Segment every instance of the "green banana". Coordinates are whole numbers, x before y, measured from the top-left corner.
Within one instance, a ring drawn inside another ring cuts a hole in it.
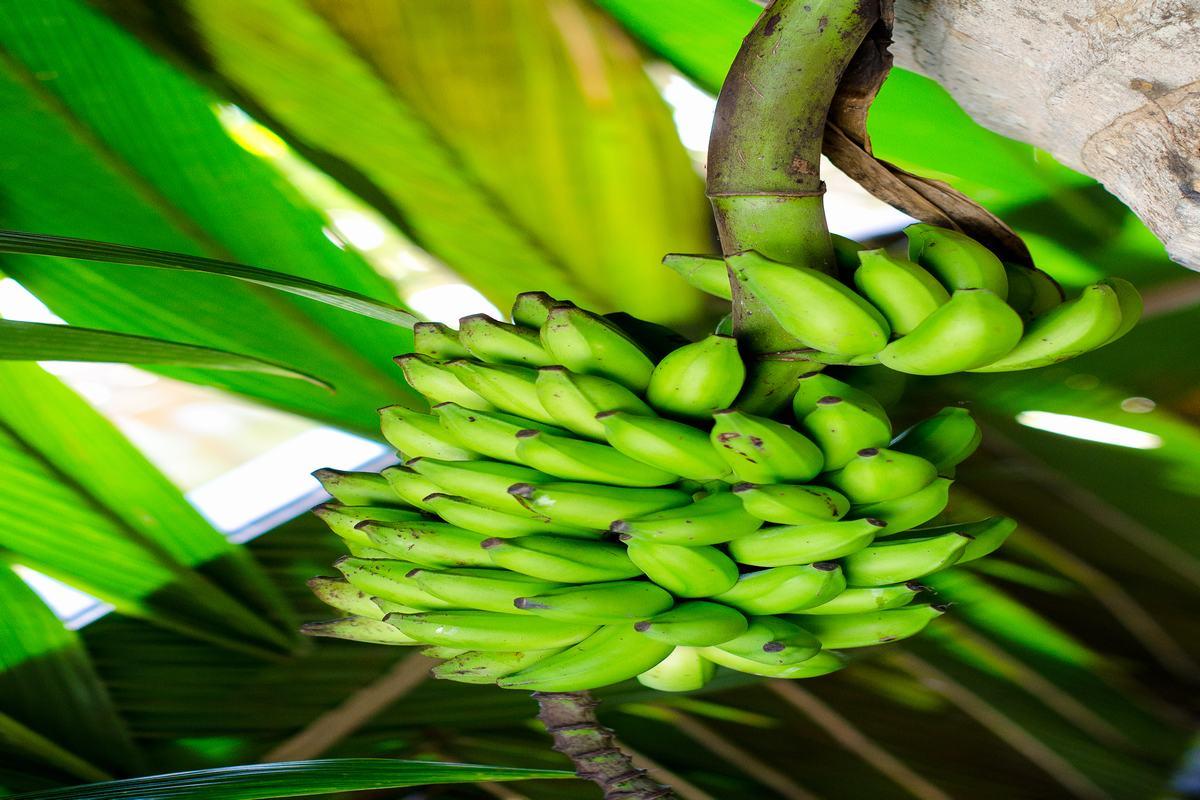
[[[425,510],[430,508],[423,498],[439,491],[440,487],[411,468],[403,466],[393,466],[383,470],[381,474],[392,493],[397,497],[411,506]]]
[[[420,643],[403,633],[388,623],[374,619],[356,616],[319,622],[310,622],[301,626],[301,633],[308,636],[335,638],[373,644],[400,645],[412,645]]]
[[[317,598],[328,605],[349,615],[379,620],[383,617],[377,606],[371,601],[371,597],[342,578],[328,577],[315,577],[308,580],[307,584]]]
[[[445,363],[445,368],[465,385],[482,397],[495,408],[507,413],[529,418],[548,425],[554,425],[555,421],[539,402],[536,390],[536,371],[526,367],[497,364],[488,364],[460,359]]]
[[[909,334],[891,343],[878,354],[879,363],[900,372],[918,375],[943,375],[982,367],[1006,356],[1021,342],[1024,327],[1019,315],[998,295],[986,289],[957,289],[947,302],[932,313]]]
[[[701,291],[728,301],[732,299],[732,290],[725,261],[720,256],[680,254],[671,253],[663,257],[662,264],[676,272],[691,286]]]
[[[890,430],[890,419],[882,404],[874,395],[822,371],[804,373],[798,378],[795,393],[793,397],[793,411],[797,420],[801,420],[819,408],[823,399],[835,397],[851,403],[877,419]],[[858,376],[866,370],[856,368],[853,373]]]
[[[848,278],[860,267],[859,253],[867,249],[866,246],[852,239],[836,234],[831,233],[830,238],[833,250],[835,264],[839,275]]]
[[[883,521],[871,519],[769,527],[731,541],[728,545],[729,552],[739,563],[767,567],[803,564],[839,558],[856,552],[869,545],[887,525]]]
[[[536,367],[552,364],[552,358],[542,346],[537,330],[497,321],[485,314],[476,314],[461,318],[459,325],[459,340],[472,356],[484,362]]]
[[[655,364],[636,342],[609,321],[574,306],[557,306],[551,308],[547,319],[541,329],[541,341],[556,363],[578,373],[601,376],[617,382],[636,392],[644,392]]]
[[[488,537],[479,533],[466,530],[444,522],[394,523],[383,523],[369,521],[359,524],[359,529],[365,532],[374,545],[394,558],[401,558],[425,567],[482,567],[491,566],[491,561],[481,549],[481,544]]]
[[[448,461],[431,458],[417,458],[409,461],[406,466],[436,484],[440,491],[463,497],[474,502],[514,514],[528,515],[526,511],[507,490],[513,483],[548,480],[549,476],[534,469],[520,465],[491,461]]]
[[[606,444],[551,435],[537,430],[526,430],[518,433],[517,456],[526,464],[551,475],[564,479],[632,487],[656,487],[676,482],[675,474],[634,459]]]
[[[382,433],[385,439],[407,459],[427,456],[450,461],[463,461],[477,459],[481,456],[462,445],[440,422],[436,416],[417,412],[402,406],[390,406],[379,409]]]
[[[600,687],[632,678],[652,668],[666,658],[672,650],[672,646],[641,635],[628,624],[606,625],[575,646],[547,658],[517,673],[502,678],[497,682],[502,687],[546,692],[575,691]]]
[[[540,402],[563,427],[576,434],[604,441],[604,426],[594,418],[602,411],[619,410],[652,417],[656,413],[639,397],[621,384],[603,377],[575,373],[561,366],[547,366],[538,370],[536,389]]]
[[[540,617],[576,622],[603,624],[631,622],[658,614],[670,608],[674,601],[670,594],[655,583],[631,580],[616,581],[557,587],[515,598],[514,607]]]
[[[747,414],[735,409],[724,409],[713,414],[714,425],[710,433],[712,446],[731,468],[735,476],[742,481],[767,484],[803,482],[818,475],[824,463],[824,457],[818,446],[792,427],[768,418]]]
[[[833,651],[822,651],[802,662],[785,665],[766,664],[715,648],[703,648],[701,655],[719,665],[745,673],[765,677],[788,679],[797,679],[819,677],[842,669],[846,663],[845,657]]]
[[[941,476],[953,477],[956,466],[970,456],[978,447],[982,439],[982,432],[968,410],[960,407],[946,407],[931,417],[916,424],[898,435],[890,445],[891,449],[921,457],[933,464]]]
[[[943,478],[937,478],[924,487],[910,494],[888,500],[853,507],[852,512],[855,517],[867,517],[883,520],[886,524],[886,531],[879,533],[879,537],[892,536],[924,524],[942,512],[949,502],[949,491],[953,481]]]
[[[925,538],[953,533],[968,537],[970,540],[955,563],[962,564],[989,555],[1000,547],[1016,529],[1018,523],[1010,517],[996,516],[970,523],[957,523],[913,530],[904,538]]]
[[[842,564],[848,586],[880,586],[907,582],[946,568],[958,562],[971,539],[968,535],[952,532],[920,538],[891,540],[877,543],[849,555],[843,559]]]
[[[628,554],[633,563],[654,582],[679,597],[696,598],[717,595],[733,586],[738,578],[738,565],[713,546],[685,546],[634,539],[630,534],[622,534],[621,538],[625,541]]]
[[[731,607],[714,602],[698,601],[688,601],[680,604],[650,619],[637,622],[634,626],[635,630],[647,636],[672,645],[700,647],[718,645],[744,633],[749,625],[746,617]]]
[[[725,592],[712,595],[715,601],[731,606],[747,614],[756,615],[781,614],[823,604],[840,594],[847,585],[837,562],[822,561],[810,564],[776,567],[743,574],[734,586]]]
[[[460,340],[458,332],[442,323],[432,322],[418,322],[413,325],[414,351],[418,354],[423,355],[435,360],[443,360],[470,357],[470,353]]]
[[[857,356],[878,353],[887,343],[890,330],[884,317],[871,304],[833,277],[817,270],[774,262],[752,250],[727,257],[727,262],[739,281],[745,284],[763,304],[783,329],[810,348],[839,356]]]
[[[375,473],[345,471],[322,467],[311,474],[338,503],[347,506],[403,506],[402,498],[396,495],[386,479]]]
[[[802,525],[835,521],[845,516],[850,508],[849,500],[843,495],[828,487],[784,484],[772,485],[757,485],[749,483],[739,483],[732,486],[732,494],[741,501],[745,510],[752,518],[787,525]]]
[[[1029,369],[1064,361],[1092,350],[1111,340],[1122,327],[1122,308],[1117,292],[1110,285],[1097,284],[1084,288],[1080,296],[1057,307],[1032,320],[1020,340],[1004,356],[976,365],[970,372],[997,372]]]
[[[740,635],[719,645],[704,648],[701,652],[707,658],[717,663],[737,669],[742,668],[728,663],[721,657],[727,654],[739,660],[770,667],[796,666],[821,652],[821,644],[814,636],[795,624],[777,616],[755,616],[750,618],[747,630]]]
[[[1004,266],[1008,281],[1007,302],[1025,321],[1052,309],[1062,303],[1065,298],[1062,288],[1055,280],[1042,271],[1030,266],[1005,262]]]
[[[639,540],[665,544],[696,546],[718,544],[751,533],[761,527],[763,520],[748,512],[739,496],[725,492],[714,492],[691,504],[652,513],[630,519],[618,519],[607,527],[613,532],[630,535]]]
[[[912,494],[926,487],[937,478],[937,471],[934,465],[920,457],[884,448],[867,448],[862,450],[840,470],[825,475],[825,479],[843,494],[855,505],[871,504],[894,499]]]
[[[312,509],[312,513],[328,525],[332,532],[348,543],[363,547],[372,547],[373,545],[363,532],[354,527],[364,520],[374,520],[386,522],[414,521],[424,519],[421,513],[413,510],[390,507],[346,506],[335,503],[326,503]]]
[[[423,395],[432,404],[444,402],[454,402],[464,407],[479,410],[491,410],[495,407],[482,397],[463,384],[455,374],[446,368],[444,364],[424,355],[414,353],[395,357],[395,362],[401,367],[407,383],[414,389]]]
[[[746,370],[735,338],[713,334],[697,342],[678,348],[664,357],[653,369],[646,391],[646,399],[658,411],[672,416],[705,420],[714,410],[724,408],[733,402],[740,392],[746,376]],[[615,406],[597,411],[616,410]]]
[[[568,647],[587,638],[597,627],[591,624],[477,610],[442,610],[403,615],[389,614],[384,620],[417,641],[433,645],[483,651],[502,651],[539,650]]]
[[[675,647],[667,657],[653,667],[637,676],[637,680],[643,685],[660,691],[681,692],[698,690],[709,682],[715,672],[715,665],[703,657],[697,649],[689,647]]]
[[[547,518],[529,514],[522,509],[520,513],[510,513],[473,502],[465,498],[442,493],[434,493],[426,497],[425,501],[431,510],[448,523],[462,529],[480,534],[485,538],[490,537],[512,538],[538,534],[548,534],[557,533],[577,535],[587,533],[573,528],[564,529]]]
[[[805,630],[817,637],[825,648],[836,649],[863,647],[891,642],[907,638],[921,631],[932,620],[945,612],[946,606],[941,605],[921,604],[890,610],[882,610],[862,613],[824,616],[807,616],[795,618]]]
[[[474,652],[460,648],[433,646],[427,646],[418,651],[423,655],[431,658],[444,660],[454,658],[469,652]]]
[[[456,568],[437,570],[416,567],[408,573],[408,577],[416,581],[422,590],[446,602],[451,608],[472,609],[505,613],[520,613],[514,603],[518,598],[562,587],[564,584],[539,579],[506,570],[483,568]]]
[[[690,495],[677,489],[664,488],[654,489],[634,489],[582,483],[552,482],[540,484],[517,483],[507,490],[529,510],[547,517],[558,523],[603,530],[608,528],[613,520],[642,518],[658,512],[689,505],[693,501]]]
[[[561,647],[542,650],[525,650],[505,652],[487,651],[465,651],[450,658],[431,669],[436,678],[471,684],[493,684],[499,679],[517,672],[562,651]]]
[[[1008,296],[1008,279],[1003,263],[987,248],[964,233],[924,223],[908,226],[904,231],[908,241],[909,259],[928,269],[952,292],[964,289],[987,289],[1003,300]]]
[[[450,604],[425,591],[408,574],[419,566],[411,562],[391,560],[373,560],[350,557],[344,557],[333,564],[350,584],[378,605],[380,600],[398,604],[406,609],[429,610],[447,608]],[[382,614],[372,614],[378,618]]]
[[[881,420],[869,408],[835,395],[820,398],[802,417],[797,411],[797,417],[800,428],[815,442],[822,452],[826,470],[834,470],[843,467],[855,457],[858,451],[869,448],[886,446],[891,440],[891,424]]]
[[[919,265],[905,259],[893,257],[883,249],[859,251],[860,267],[853,273],[853,280],[860,293],[882,313],[894,334],[902,336],[910,333],[931,314],[950,299],[950,295],[934,276]]]
[[[573,539],[544,535],[537,535],[511,539],[491,538],[482,543],[483,550],[493,565],[537,578],[568,583],[585,583],[621,580],[638,576],[642,573],[630,559],[623,546],[616,544]]]
[[[442,425],[457,441],[470,442],[473,450],[491,458],[514,462],[520,461],[516,454],[516,432],[527,429],[536,429],[557,434],[566,434],[564,430],[555,426],[498,411],[480,411],[464,407],[454,403],[440,403],[431,409]]]
[[[925,591],[925,587],[913,580],[902,584],[867,587],[851,587],[825,603],[796,612],[802,615],[828,615],[857,614],[906,606],[918,593]],[[805,626],[804,619],[797,619],[798,624]]]
[[[560,303],[548,294],[540,291],[532,291],[518,294],[515,298],[510,316],[515,324],[536,330],[540,329],[548,317],[550,309]]]
[[[1108,344],[1122,337],[1132,329],[1140,319],[1144,310],[1144,305],[1141,295],[1133,284],[1121,278],[1110,277],[1099,281],[1100,285],[1107,286],[1116,294],[1121,314],[1121,322],[1117,329],[1104,344]]]
[[[730,474],[730,468],[712,447],[705,432],[686,424],[665,419],[639,416],[622,411],[606,411],[597,415],[597,419],[603,424],[607,441],[617,450],[634,459],[649,465],[695,481],[708,481],[721,479]]]

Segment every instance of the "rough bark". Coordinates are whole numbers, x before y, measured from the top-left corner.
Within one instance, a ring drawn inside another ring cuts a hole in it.
[[[1200,1],[1186,0],[897,0],[893,52],[897,64],[938,80],[977,121],[995,131],[1045,149],[1058,160],[1093,177],[1122,199],[1164,243],[1170,256],[1181,264],[1200,271]]]

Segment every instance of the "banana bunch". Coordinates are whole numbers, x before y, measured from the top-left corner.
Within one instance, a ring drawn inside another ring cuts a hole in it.
[[[319,470],[317,475],[334,500],[315,509],[350,552],[335,564],[339,576],[312,579],[311,589],[343,617],[306,626],[307,633],[375,643],[419,646],[442,662],[433,670],[442,679],[543,691],[587,690],[632,678],[664,692],[702,688],[719,666],[761,676],[797,678],[824,675],[844,665],[843,651],[913,636],[946,608],[919,600],[921,577],[995,551],[1015,526],[1008,518],[929,528],[946,506],[955,468],[979,444],[979,429],[966,410],[951,407],[897,435],[876,398],[820,371],[798,380],[788,420],[756,416],[733,408],[747,374],[736,340],[718,333],[688,344],[671,331],[623,315],[601,316],[537,292],[518,296],[510,324],[479,315],[463,318],[458,330],[430,322],[415,326],[415,352],[396,359],[408,379],[430,402],[429,414],[395,406],[380,410],[384,435],[403,461],[379,474]],[[860,299],[861,319],[874,320],[873,307]]]
[[[1066,302],[1062,288],[1049,275],[1032,267],[1002,262],[995,254],[965,234],[923,223],[907,227],[908,258],[900,258],[881,249],[869,250],[848,239],[833,236],[839,277],[802,266],[776,263],[751,250],[728,257],[669,255],[663,261],[697,288],[726,299],[730,298],[729,271],[764,304],[781,327],[813,351],[811,359],[820,363],[860,365],[880,363],[896,371],[917,375],[941,375],[959,372],[1002,372],[1035,368],[1070,359],[1120,338],[1134,326],[1142,313],[1142,299],[1132,284],[1120,278],[1108,278],[1085,288],[1078,297]]]

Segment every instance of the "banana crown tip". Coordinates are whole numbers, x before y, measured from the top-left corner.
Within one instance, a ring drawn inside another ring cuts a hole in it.
[[[534,494],[535,488],[532,484],[526,483],[516,483],[507,488],[507,493],[514,496],[528,498]]]
[[[839,563],[832,561],[824,561],[820,562],[816,562],[811,565],[815,570],[826,572],[831,572],[837,570],[839,567]]]
[[[831,395],[829,395],[821,398],[816,401],[817,405],[834,405],[843,402],[843,398]]]
[[[762,651],[770,653],[779,652],[785,649],[787,647],[784,643],[776,641],[771,641],[762,645]]]
[[[651,621],[645,620],[647,621],[641,621],[634,623],[634,629],[639,632],[644,632],[650,629],[652,625]]]
[[[617,520],[610,523],[608,530],[617,534],[628,533],[631,529],[631,525],[625,520]]]
[[[521,429],[515,435],[517,439],[529,439],[538,437],[541,433],[541,431],[534,429]]]
[[[505,543],[505,539],[498,537],[492,537],[479,542],[482,549],[490,549],[501,546]]]
[[[594,418],[599,421],[612,417],[620,413],[620,410],[608,410],[597,413]]]
[[[869,517],[865,519],[869,524],[875,527],[883,528],[887,526],[887,522],[878,518]]]
[[[868,458],[876,456],[880,453],[878,448],[864,448],[857,451],[857,455],[860,457]]]
[[[741,482],[735,484],[730,487],[730,491],[735,494],[741,494],[755,489],[758,485],[748,482]]]

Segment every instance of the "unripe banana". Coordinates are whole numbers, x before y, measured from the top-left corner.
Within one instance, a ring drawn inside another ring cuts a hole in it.
[[[424,355],[414,353],[398,356],[394,360],[401,367],[407,383],[424,396],[432,404],[444,402],[454,402],[464,407],[480,410],[492,410],[494,406],[461,382],[458,377],[441,363]]]
[[[1121,313],[1121,322],[1117,329],[1105,343],[1106,344],[1121,338],[1133,328],[1140,319],[1144,310],[1144,305],[1141,295],[1133,284],[1121,278],[1110,277],[1099,281],[1099,284],[1109,287],[1116,294]]]
[[[510,365],[486,364],[461,359],[446,363],[445,368],[495,408],[507,413],[530,418],[542,423],[553,425],[555,421],[541,405],[536,392],[536,371],[530,368]]]
[[[373,644],[400,645],[412,645],[420,643],[403,633],[388,623],[364,617],[353,616],[340,619],[307,623],[301,626],[301,632],[307,636],[335,638]]]
[[[987,289],[1003,300],[1008,296],[1008,281],[1004,265],[989,249],[963,233],[919,222],[904,229],[909,245],[909,259],[928,269],[952,292],[963,289]]]
[[[430,610],[448,608],[450,604],[423,590],[408,574],[419,565],[410,562],[390,560],[372,560],[349,557],[344,557],[333,564],[350,584],[367,596],[397,604],[408,609]],[[370,616],[381,617],[381,613]]]
[[[499,651],[538,650],[568,647],[586,638],[596,629],[595,625],[535,617],[474,610],[443,610],[404,615],[389,614],[384,620],[417,641],[440,646],[486,651]]]
[[[483,538],[492,537],[512,538],[538,534],[586,535],[585,531],[556,524],[547,518],[525,513],[509,513],[476,503],[462,497],[441,493],[433,493],[424,499],[430,510],[447,522],[462,529],[480,534]]]
[[[710,434],[712,446],[741,481],[770,484],[803,482],[818,475],[824,463],[824,457],[820,449],[811,441],[792,427],[768,418],[747,414],[735,409],[724,409],[713,414],[714,425]]]
[[[463,497],[477,503],[513,514],[528,516],[529,512],[507,491],[509,486],[518,482],[537,482],[549,480],[549,476],[529,467],[493,461],[446,461],[430,458],[416,458],[407,462],[407,466],[437,485],[439,491]]]
[[[550,309],[560,303],[545,292],[534,291],[517,294],[511,312],[511,319],[518,325],[536,330],[540,329],[548,317]]]
[[[650,669],[662,661],[672,650],[671,646],[641,635],[628,624],[606,625],[575,646],[541,661],[517,673],[500,679],[497,683],[502,687],[546,692],[575,691],[600,687],[632,678]]]
[[[871,587],[851,587],[827,602],[798,612],[803,615],[827,615],[858,614],[906,606],[920,592],[925,591],[925,587],[913,580],[902,584]],[[806,625],[803,618],[795,621],[802,626]]]
[[[714,648],[704,648],[701,652],[704,657],[719,665],[745,673],[765,677],[788,679],[799,679],[823,676],[841,669],[846,665],[845,657],[833,651],[822,651],[807,660],[794,664],[785,665],[765,664]]]
[[[955,563],[962,564],[989,555],[1000,547],[1015,530],[1017,526],[1016,521],[1007,517],[996,516],[970,523],[957,523],[915,530],[905,537],[924,538],[951,533],[955,533],[971,538]]]
[[[871,304],[831,276],[813,269],[774,262],[753,251],[748,251],[728,257],[727,262],[739,281],[743,282],[766,307],[782,328],[808,347],[827,353],[843,356],[867,355],[879,352],[887,343],[890,331],[886,320]]]
[[[447,567],[490,567],[493,563],[481,549],[481,544],[488,537],[479,533],[466,530],[444,522],[386,523],[368,521],[359,524],[359,529],[365,532],[374,545],[392,557],[413,561],[415,565],[438,568]]]
[[[378,611],[374,618],[377,617],[381,620],[389,614],[403,614],[418,613],[432,609],[428,607],[415,607],[402,604],[378,596],[374,596],[369,599],[376,607]]]
[[[636,392],[644,391],[649,381],[654,364],[641,347],[615,325],[593,314],[573,306],[565,307],[553,307],[541,329],[541,341],[557,363],[579,373],[609,378]]]
[[[602,377],[575,373],[561,366],[547,366],[538,370],[536,388],[540,402],[563,427],[573,432],[594,439],[604,441],[604,427],[595,418],[598,413],[608,410],[620,410],[647,416],[654,416],[655,412],[635,394],[621,384]]]
[[[1080,296],[1057,307],[1031,321],[1024,335],[1006,355],[978,365],[971,372],[997,372],[1029,369],[1064,361],[1092,350],[1111,340],[1122,327],[1122,314],[1121,303],[1115,290],[1110,285],[1096,284],[1084,289]]]
[[[847,585],[837,562],[817,562],[812,564],[775,567],[741,575],[736,584],[726,592],[714,595],[713,599],[751,615],[781,614],[808,608],[825,603],[840,594]]]
[[[802,420],[820,407],[822,399],[835,397],[851,403],[873,416],[890,429],[890,419],[882,404],[874,395],[821,371],[816,371],[802,374],[797,381],[796,391],[793,397],[793,410],[797,420]],[[864,370],[854,370],[855,375],[860,373]]]
[[[460,340],[458,332],[442,323],[432,322],[418,322],[413,325],[414,351],[418,354],[423,355],[435,360],[445,360],[469,357],[470,353]]]
[[[497,321],[485,314],[476,314],[461,318],[458,338],[472,356],[484,362],[534,367],[544,366],[552,362],[552,358],[543,348],[537,330]]]
[[[817,637],[825,648],[836,649],[863,647],[891,642],[907,638],[921,631],[931,621],[945,612],[946,606],[942,605],[920,604],[896,609],[853,614],[822,616],[807,616],[794,618],[807,631]]]
[[[544,472],[564,479],[600,483],[616,486],[653,487],[674,483],[678,475],[634,459],[606,444],[557,436],[534,430],[526,430],[518,433],[517,455],[523,462]]]
[[[673,605],[673,598],[660,586],[645,581],[624,580],[571,586],[562,586],[516,598],[514,602],[515,608],[540,617],[567,621],[604,624],[631,622],[661,613]]]
[[[825,480],[840,491],[855,505],[871,504],[910,495],[926,487],[937,478],[937,471],[933,464],[920,457],[884,448],[867,448],[862,450],[840,470],[825,475]]]
[[[826,396],[817,401],[813,409],[806,412],[804,416],[797,415],[799,426],[822,450],[826,470],[835,470],[844,466],[854,458],[859,450],[886,446],[891,440],[891,424],[880,420],[869,407],[862,406],[838,396]]]
[[[739,660],[770,667],[780,667],[797,665],[815,656],[821,649],[821,644],[814,636],[795,624],[776,616],[755,616],[750,618],[750,624],[744,633],[724,643],[703,649],[701,654],[717,663],[747,672],[741,667],[728,663],[721,657],[727,654]]]
[[[892,369],[909,374],[922,375],[941,375],[973,369],[992,363],[1014,349],[1022,338],[1023,324],[1018,314],[998,295],[984,289],[960,289],[955,291],[948,302],[938,308],[909,334],[891,343],[878,354],[878,362]]]
[[[433,407],[433,412],[439,419],[440,423],[458,442],[471,442],[471,448],[484,455],[497,459],[514,462],[520,461],[516,454],[516,433],[526,429],[537,429],[552,433],[565,435],[566,431],[555,426],[494,410],[485,412],[467,408],[454,403],[441,403]]]
[[[869,545],[887,525],[883,521],[871,519],[769,527],[731,541],[727,547],[732,555],[739,563],[768,567],[804,564],[835,559],[854,553]]]
[[[423,647],[419,652],[423,655],[435,659],[440,659],[444,660],[453,658],[474,651],[470,651],[460,648],[433,646]]]
[[[680,604],[650,619],[635,623],[634,629],[646,636],[672,645],[702,647],[722,644],[744,633],[749,625],[746,617],[734,609],[718,603],[702,601],[688,601]]]
[[[884,315],[894,335],[902,336],[912,332],[921,322],[950,299],[950,295],[934,276],[916,263],[891,256],[883,249],[860,251],[859,256],[862,265],[853,273],[854,286]]]
[[[425,414],[400,406],[390,406],[379,409],[381,420],[381,430],[384,438],[406,458],[415,458],[425,456],[452,461],[464,461],[480,458],[478,454],[467,448],[442,426],[438,418],[430,414]]]
[[[438,492],[440,488],[434,483],[409,467],[393,466],[383,470],[381,474],[393,494],[411,506],[429,511],[429,507],[424,498],[431,494]]]
[[[715,547],[707,546],[691,547],[640,540],[623,533],[629,556],[633,563],[654,582],[679,597],[696,598],[717,595],[733,586],[738,578],[738,566],[731,559]]]
[[[1004,267],[1007,275],[1009,291],[1006,299],[1008,303],[1023,319],[1027,320],[1052,309],[1062,303],[1065,298],[1062,288],[1052,277],[1038,269],[1028,266],[1005,262]]]
[[[968,410],[960,407],[946,407],[931,417],[920,422],[899,434],[890,445],[891,449],[921,457],[933,464],[941,476],[953,477],[956,466],[970,456],[978,447],[982,439],[982,432]]]
[[[879,542],[845,557],[842,564],[849,586],[879,586],[907,582],[946,568],[958,562],[972,538],[955,532],[921,538],[894,540]]]
[[[620,452],[641,462],[689,479],[702,482],[721,479],[730,474],[730,468],[711,446],[708,436],[701,430],[686,424],[665,419],[639,416],[621,411],[607,411],[597,415],[597,419],[603,424],[607,441]]]
[[[402,498],[396,495],[385,478],[375,473],[344,471],[328,468],[321,468],[311,474],[335,500],[345,506],[403,506]]]
[[[741,390],[746,374],[744,362],[738,351],[737,339],[715,334],[678,349],[665,356],[654,368],[646,392],[647,401],[658,411],[673,416],[705,420],[714,410],[724,408],[732,403]],[[617,409],[611,407],[600,411]]]
[[[643,685],[660,691],[675,692],[697,691],[708,683],[715,672],[715,665],[703,657],[697,649],[689,647],[675,647],[667,657],[650,669],[638,675],[637,680]]]
[[[541,650],[524,650],[507,652],[485,651],[466,651],[451,657],[431,670],[436,678],[471,684],[493,684],[499,679],[515,673],[551,656],[562,651],[560,648]]]
[[[326,577],[314,577],[307,581],[308,586],[316,597],[329,606],[348,615],[380,620],[383,616],[368,595],[342,578]]]
[[[924,524],[942,512],[948,504],[950,487],[953,481],[943,478],[937,478],[922,489],[908,495],[880,502],[854,506],[852,510],[855,517],[867,517],[883,520],[886,524],[886,529],[879,536],[892,536]]]
[[[349,544],[368,548],[374,546],[364,533],[355,527],[364,520],[374,520],[386,522],[412,521],[424,519],[423,515],[415,510],[390,507],[346,506],[335,503],[327,503],[313,508],[312,513],[328,525],[332,532]]]
[[[554,482],[537,485],[517,483],[508,489],[526,508],[560,523],[603,530],[608,528],[613,519],[637,518],[668,509],[682,507],[691,503],[691,495],[676,489],[631,489],[583,483]]]
[[[456,568],[437,570],[415,568],[406,575],[412,579],[426,592],[444,601],[452,608],[492,611],[500,613],[521,613],[514,604],[518,598],[559,588],[565,584],[539,579],[506,570],[482,568]]]
[[[836,234],[830,233],[830,239],[832,244],[835,264],[839,275],[848,281],[854,272],[860,267],[859,253],[867,249],[866,246],[852,239]]]
[[[849,500],[835,490],[820,486],[790,485],[757,485],[749,483],[739,483],[732,486],[732,494],[740,499],[746,512],[757,519],[787,525],[803,525],[835,521],[845,516],[850,508]]]
[[[638,576],[642,573],[630,559],[622,545],[542,535],[511,539],[492,538],[482,542],[482,550],[494,565],[537,578],[568,583],[585,583],[621,580]]]
[[[691,504],[653,513],[630,519],[618,519],[608,527],[613,532],[632,535],[635,539],[665,544],[697,546],[723,543],[755,531],[762,525],[762,519],[748,512],[739,496],[725,492],[714,492]]]
[[[671,254],[664,256],[661,263],[676,272],[691,286],[701,291],[728,301],[732,299],[732,290],[726,265],[723,259],[718,256],[681,254]]]

